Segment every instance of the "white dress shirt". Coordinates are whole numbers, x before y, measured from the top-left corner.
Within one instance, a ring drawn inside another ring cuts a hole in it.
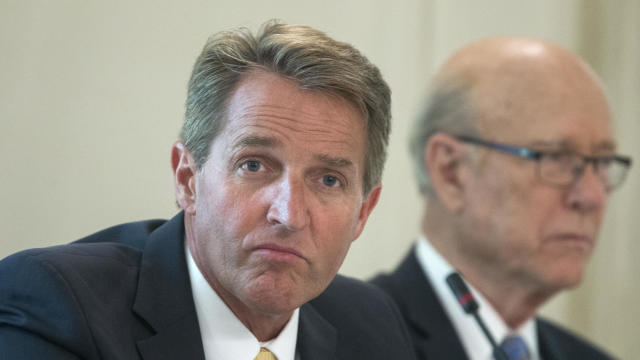
[[[277,337],[266,342],[260,342],[231,311],[207,282],[199,270],[193,259],[187,246],[185,244],[185,252],[187,260],[189,276],[205,355],[205,359],[212,360],[224,359],[245,360],[253,360],[258,353],[261,347],[267,348],[280,360],[296,360],[296,347],[299,317],[299,309],[295,310],[289,321]]]
[[[416,245],[416,253],[418,261],[426,276],[429,280],[462,342],[465,351],[471,360],[492,360],[492,347],[472,315],[465,313],[448,286],[445,279],[454,270],[447,260],[443,258],[425,237],[420,237]],[[471,291],[479,305],[479,314],[486,324],[490,332],[494,337],[497,343],[501,342],[503,338],[509,335],[518,335],[522,337],[528,346],[532,360],[540,360],[537,337],[536,324],[534,319],[528,320],[524,325],[517,329],[510,329],[495,310],[481,294],[468,284]]]

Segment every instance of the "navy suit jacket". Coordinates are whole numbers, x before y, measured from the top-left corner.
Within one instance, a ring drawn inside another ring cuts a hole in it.
[[[434,359],[469,360],[460,339],[430,283],[419,264],[414,249],[406,257],[395,271],[387,275],[379,275],[371,281],[382,288],[394,299],[405,319],[411,336],[417,360]],[[537,318],[538,341],[542,359],[547,360],[596,360],[611,359],[611,357],[598,348],[566,330],[559,327],[544,319]]]
[[[120,225],[104,230],[72,244],[24,251],[13,255],[0,262],[0,359],[146,359],[204,359],[203,349],[196,312],[192,296],[183,246],[184,230],[183,215],[179,214],[170,221],[156,220]],[[408,334],[395,305],[383,292],[373,286],[359,281],[338,276],[319,297],[301,307],[299,324],[297,350],[303,360],[352,359],[414,359]]]

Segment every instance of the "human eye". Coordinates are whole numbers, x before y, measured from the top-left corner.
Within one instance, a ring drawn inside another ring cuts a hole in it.
[[[607,169],[612,166],[612,165],[614,161],[615,160],[613,156],[600,156],[595,159],[596,165],[598,169],[603,169],[603,170]]]
[[[272,174],[274,169],[273,167],[273,163],[268,160],[264,158],[251,156],[240,159],[235,163],[235,170],[238,176],[250,178],[256,178],[260,177],[263,178]]]
[[[256,160],[247,160],[242,163],[240,167],[244,170],[248,172],[258,172],[265,167],[263,165],[260,161]]]
[[[341,191],[347,189],[349,184],[348,178],[343,174],[339,172],[333,170],[325,169],[318,169],[318,172],[312,176],[313,182],[317,188],[321,191],[328,192],[332,192]]]
[[[558,165],[565,166],[573,164],[576,160],[576,156],[568,152],[564,151],[551,151],[549,152],[542,152],[541,154],[544,159],[548,162],[552,162]]]
[[[342,185],[342,182],[336,176],[332,175],[326,175],[322,176],[322,184],[327,187],[331,188],[338,187]]]

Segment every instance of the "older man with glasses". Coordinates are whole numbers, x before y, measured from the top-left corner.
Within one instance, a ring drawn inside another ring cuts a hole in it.
[[[418,359],[434,358],[488,360],[506,354],[511,359],[609,359],[609,355],[570,332],[537,316],[537,309],[560,291],[578,285],[582,278],[585,265],[595,246],[607,199],[612,190],[621,185],[631,165],[631,159],[617,154],[609,106],[600,81],[587,64],[567,50],[543,41],[520,38],[493,38],[476,42],[455,53],[436,75],[425,113],[417,121],[412,135],[411,148],[420,188],[425,200],[421,237],[407,257],[393,273],[373,279],[397,301],[407,321]],[[444,279],[454,272],[460,273],[472,289],[461,300],[467,302],[473,294],[479,303],[479,315],[497,347],[493,347],[481,328],[460,307]]]

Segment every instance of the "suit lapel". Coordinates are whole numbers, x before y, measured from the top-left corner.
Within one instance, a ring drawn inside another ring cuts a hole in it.
[[[138,341],[138,349],[143,359],[147,360],[156,359],[204,359],[203,347],[185,259],[183,243],[184,233],[183,214],[181,213],[157,229],[151,234],[142,256],[138,287],[133,307],[134,311],[155,330],[156,334],[149,338]]]
[[[336,329],[319,314],[311,304],[307,303],[302,306],[300,310],[300,316],[297,341],[297,351],[301,359],[308,360],[329,360],[336,359],[336,352],[337,334]]]
[[[397,294],[399,304],[403,309],[408,325],[411,329],[414,344],[419,354],[419,359],[439,359],[464,360],[468,359],[460,340],[437,297],[430,283],[419,264],[413,249],[391,276],[390,286],[394,287],[393,292]]]

